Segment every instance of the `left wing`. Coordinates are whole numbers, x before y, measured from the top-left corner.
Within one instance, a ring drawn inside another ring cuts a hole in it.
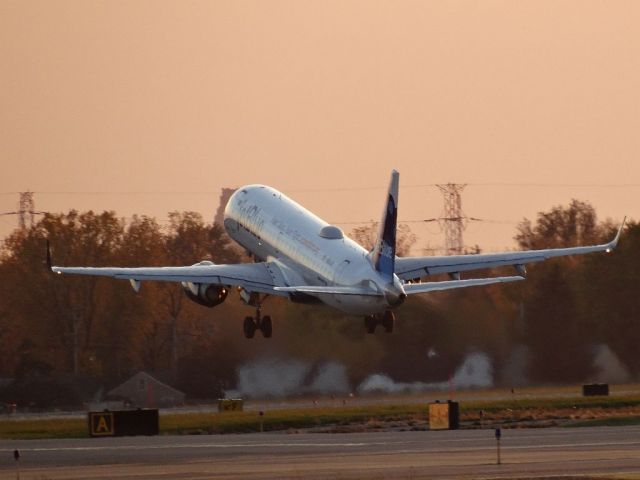
[[[407,280],[418,278],[428,275],[443,273],[457,274],[461,272],[505,266],[515,266],[521,276],[525,274],[524,264],[543,261],[550,258],[573,255],[578,255],[596,252],[610,252],[616,247],[625,223],[624,219],[614,239],[610,242],[602,245],[551,249],[512,252],[492,254],[480,254],[431,257],[398,257],[395,261],[395,273],[400,279]]]
[[[288,295],[288,293],[276,291],[276,287],[284,285],[279,267],[270,262],[221,265],[212,264],[174,267],[152,267],[130,268],[100,267],[64,267],[50,266],[52,272],[60,274],[74,274],[104,276],[120,279],[130,280],[135,289],[139,289],[139,282],[148,280],[172,282],[186,282],[230,286],[239,286],[254,292],[282,295]]]

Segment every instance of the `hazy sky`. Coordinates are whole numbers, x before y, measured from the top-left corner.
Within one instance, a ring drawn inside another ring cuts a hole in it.
[[[464,242],[492,250],[513,246],[514,222],[575,198],[591,201],[601,217],[640,216],[640,4],[636,1],[309,1],[16,1],[0,0],[0,212],[16,209],[18,191],[34,190],[37,210],[113,209],[123,216],[139,213],[165,218],[168,210],[196,210],[211,219],[217,207],[219,188],[254,183],[272,184],[330,222],[365,221],[379,216],[391,168],[400,170],[400,220],[416,220],[440,216],[443,210],[442,196],[432,184],[448,182],[470,183],[462,197],[466,215],[495,221],[469,224]],[[411,224],[423,244],[442,245],[442,235],[436,225]],[[0,217],[0,238],[16,225],[15,217]]]

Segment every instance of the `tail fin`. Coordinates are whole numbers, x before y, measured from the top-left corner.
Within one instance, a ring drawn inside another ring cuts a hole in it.
[[[374,268],[386,277],[391,281],[393,278],[395,266],[396,240],[397,218],[399,183],[399,173],[394,169],[392,173],[386,202],[379,228],[378,236],[371,254],[371,260]]]

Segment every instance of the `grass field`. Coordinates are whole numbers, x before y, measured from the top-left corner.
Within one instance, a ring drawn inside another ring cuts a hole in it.
[[[374,430],[379,429],[423,430],[428,428],[427,401],[419,401],[414,397],[391,399],[392,404],[351,405],[266,409],[264,417],[255,412],[195,413],[162,413],[160,417],[160,434],[210,434],[241,433],[265,431],[293,431],[307,429],[332,432]],[[608,397],[593,397],[567,396],[567,392],[576,392],[580,389],[564,387],[556,389],[542,389],[521,393],[517,396],[493,396],[491,392],[476,391],[460,396],[460,417],[462,428],[488,428],[499,425],[503,427],[611,425],[640,424],[640,394],[637,389],[627,389],[628,394]],[[0,418],[0,438],[11,439],[56,438],[75,438],[88,436],[86,418],[68,419],[33,419],[17,420]]]
[[[27,420],[3,420],[0,420],[0,438],[7,439],[26,439],[49,438],[76,438],[88,436],[86,419],[49,419]]]

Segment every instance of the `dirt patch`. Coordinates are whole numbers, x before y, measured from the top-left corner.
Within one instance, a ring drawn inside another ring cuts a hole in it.
[[[461,415],[461,426],[468,428],[480,428],[490,426],[499,426],[503,428],[525,428],[559,426],[581,421],[633,417],[640,416],[640,407],[604,408],[599,407],[581,408],[537,408],[513,410],[508,409],[489,413],[479,411],[473,412],[466,412]]]
[[[614,419],[621,419],[635,417],[640,417],[640,407],[606,408],[588,408],[582,409],[577,407],[561,409],[536,408],[517,410],[509,409],[491,412],[471,411],[462,413],[460,417],[460,429],[503,428],[542,428],[564,426],[591,420]],[[373,418],[363,423],[339,424],[327,424],[316,427],[292,430],[291,433],[300,432],[331,433],[358,433],[376,431],[424,431],[429,430],[429,422],[426,414],[404,418]]]

